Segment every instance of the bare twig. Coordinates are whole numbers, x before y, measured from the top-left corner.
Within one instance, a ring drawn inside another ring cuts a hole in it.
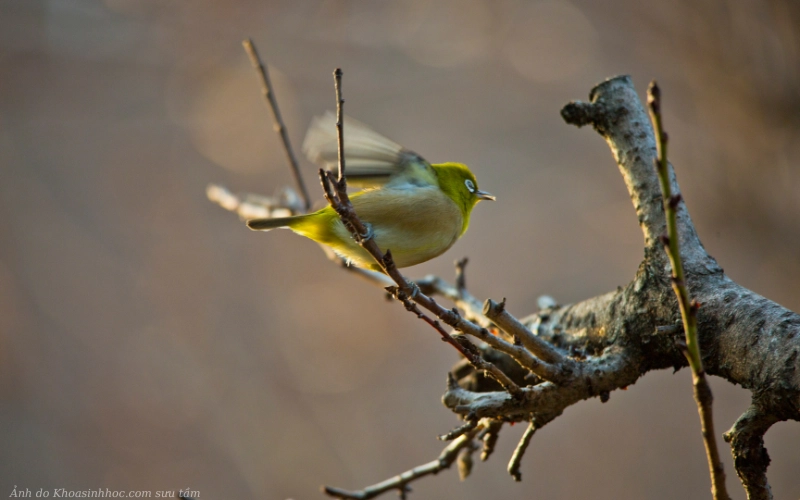
[[[507,469],[509,473],[517,482],[521,481],[521,474],[519,470],[521,465],[521,461],[528,446],[536,430],[535,422],[532,420],[529,424],[518,444],[512,456]]]
[[[471,445],[473,439],[482,428],[477,426],[476,428],[462,435],[445,447],[437,459],[409,470],[384,481],[358,491],[349,491],[327,486],[323,487],[323,492],[332,497],[343,499],[364,500],[370,499],[390,490],[399,490],[404,498],[408,483],[431,474],[436,474],[442,470],[449,468],[456,459],[463,448]]]
[[[275,130],[278,132],[282,140],[286,156],[303,199],[306,212],[310,210],[311,204],[310,197],[302,177],[297,160],[292,149],[288,135],[287,129],[283,121],[271,83],[266,65],[261,60],[255,46],[249,37],[242,42],[243,46],[249,57],[252,65],[257,71],[259,75],[263,94],[265,100],[272,112]]]
[[[337,119],[336,123],[337,131],[338,176],[338,182],[337,189],[344,197],[342,202],[349,203],[346,190],[345,164],[344,147],[344,126],[343,105],[345,101],[342,96],[341,83],[343,74],[341,68],[336,68],[334,72],[334,82],[336,98],[336,113]]]
[[[712,495],[715,500],[726,500],[730,498],[726,490],[725,476],[716,441],[712,409],[713,396],[705,375],[699,346],[697,330],[697,311],[700,305],[690,298],[686,282],[680,250],[680,243],[678,234],[676,208],[683,198],[678,194],[672,196],[669,175],[667,153],[668,137],[663,128],[661,109],[661,98],[659,86],[653,80],[648,90],[648,105],[656,139],[658,157],[655,162],[663,194],[663,201],[667,224],[667,234],[661,237],[672,268],[672,287],[678,300],[686,341],[684,352],[692,371],[694,394],[701,420],[701,429],[707,456],[711,479]]]

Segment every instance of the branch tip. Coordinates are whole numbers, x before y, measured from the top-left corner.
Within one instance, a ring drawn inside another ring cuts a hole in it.
[[[596,123],[597,119],[597,108],[592,104],[579,101],[573,101],[564,106],[561,110],[560,113],[566,123],[580,127]]]
[[[466,423],[444,434],[437,436],[437,439],[444,441],[451,441],[472,430],[476,428],[478,424],[478,420],[474,419],[468,419]]]
[[[661,92],[656,80],[652,80],[649,85],[647,92],[647,103],[653,113],[660,113],[660,108]]]
[[[502,427],[502,422],[495,420],[491,420],[487,427],[481,439],[483,444],[480,457],[481,461],[486,461],[491,456],[495,449],[495,447],[499,437],[499,433]]]

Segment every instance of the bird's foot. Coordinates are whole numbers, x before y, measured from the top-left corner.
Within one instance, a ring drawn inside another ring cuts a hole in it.
[[[410,292],[411,293],[407,294],[408,299],[412,300],[420,293],[420,289],[419,287],[415,282],[411,281],[407,281]]]
[[[357,238],[357,242],[360,243],[367,241],[373,238],[374,234],[372,227],[369,223],[363,223],[366,230],[365,234],[358,234]]]

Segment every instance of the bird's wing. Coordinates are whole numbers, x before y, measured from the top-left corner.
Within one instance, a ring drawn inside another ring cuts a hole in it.
[[[384,186],[389,183],[396,184],[409,183],[415,185],[438,185],[437,176],[430,164],[417,154],[406,149],[354,119],[345,116],[344,124],[345,172],[349,183],[357,187],[367,188]],[[310,160],[327,168],[335,170],[338,162],[338,143],[335,114],[329,110],[322,116],[314,118],[308,131],[303,146],[304,151]]]

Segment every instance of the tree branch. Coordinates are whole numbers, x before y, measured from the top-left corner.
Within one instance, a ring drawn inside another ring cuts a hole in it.
[[[629,192],[644,237],[645,257],[631,283],[617,290],[570,305],[558,305],[550,301],[538,312],[518,321],[496,303],[488,302],[485,315],[479,301],[464,289],[463,264],[459,265],[455,286],[431,275],[413,284],[398,272],[388,251],[384,255],[353,210],[346,193],[342,147],[340,74],[337,83],[338,128],[340,153],[339,176],[319,171],[326,197],[358,243],[374,257],[384,271],[363,276],[382,287],[391,286],[394,295],[467,358],[472,365],[472,374],[460,364],[449,376],[443,404],[469,421],[481,423],[460,428],[464,433],[443,451],[440,459],[353,494],[330,487],[329,494],[343,498],[368,498],[390,489],[399,489],[404,496],[408,482],[450,465],[461,452],[467,468],[473,448],[463,452],[476,436],[484,442],[483,460],[490,456],[503,422],[533,421],[537,430],[559,416],[568,406],[593,396],[607,402],[611,391],[629,386],[650,370],[688,366],[680,343],[687,328],[680,328],[680,307],[672,289],[671,265],[659,245],[668,226],[659,179],[652,164],[657,158],[656,139],[629,76],[616,77],[599,84],[590,92],[590,102],[573,102],[561,109],[565,121],[578,126],[592,125],[608,143]],[[680,240],[686,292],[703,306],[696,311],[697,339],[704,373],[719,376],[753,391],[753,403],[724,437],[731,444],[736,470],[750,499],[770,499],[771,495],[765,472],[769,462],[762,437],[776,421],[800,419],[800,316],[730,280],[703,247],[684,203],[674,203],[674,227]],[[673,167],[664,161],[668,190],[676,197],[681,197]],[[454,309],[445,309],[429,296],[436,294],[446,297],[463,310],[466,318]],[[496,322],[514,342],[495,337],[488,331]],[[502,386],[481,383],[487,369]],[[518,448],[520,457],[533,431],[531,427]],[[463,334],[455,336],[444,331],[439,321]],[[486,343],[479,348],[467,340],[466,334]],[[416,305],[433,313],[438,321],[426,316]]]
[[[244,48],[248,55],[254,69],[258,72],[262,89],[262,93],[266,102],[272,113],[275,129],[282,141],[289,165],[304,201],[304,207],[306,212],[310,210],[311,204],[310,198],[301,174],[298,163],[290,143],[287,129],[284,123],[274,94],[266,65],[264,65],[259,56],[256,48],[251,39],[247,38],[242,43]]]
[[[593,396],[606,401],[613,390],[631,385],[649,370],[687,366],[681,347],[683,329],[674,327],[680,318],[678,302],[671,289],[671,267],[660,245],[660,235],[666,231],[667,223],[658,176],[652,166],[657,156],[653,132],[628,76],[606,81],[593,89],[590,103],[570,103],[561,112],[568,122],[580,125],[592,124],[608,142],[628,188],[645,240],[645,258],[631,283],[614,291],[573,305],[551,306],[521,321],[505,316],[505,310],[490,302],[483,313],[519,341],[519,346],[490,335],[486,330],[436,306],[430,310],[451,327],[482,340],[544,379],[513,394],[503,391],[478,392],[463,388],[451,376],[443,401],[448,408],[469,419],[491,418],[506,421],[535,421],[537,430],[559,416],[566,407]],[[734,446],[736,468],[751,498],[768,498],[763,445],[757,446],[763,434],[775,421],[800,418],[800,371],[797,366],[800,349],[800,316],[732,282],[702,246],[684,204],[675,205],[675,226],[681,242],[687,291],[704,306],[697,312],[698,338],[706,371],[753,390],[759,426],[746,419],[727,434]],[[680,193],[673,169],[668,163],[666,168],[671,193]],[[458,287],[440,287],[447,295],[459,301]],[[540,364],[559,368],[554,373],[533,365],[526,352]],[[425,295],[419,294],[413,300],[428,309]],[[437,283],[436,279],[427,278],[426,287]]]
[[[706,356],[703,362],[707,373],[718,375],[752,390],[755,403],[726,436],[732,443],[736,468],[750,498],[771,498],[765,474],[768,460],[764,460],[763,433],[776,421],[800,418],[800,370],[797,362],[800,349],[800,316],[732,282],[701,245],[684,203],[676,206],[676,224],[686,268],[686,284],[690,293],[703,306],[698,312],[699,344]],[[630,290],[658,305],[641,310],[651,319],[646,323],[628,316],[625,331],[612,332],[612,337],[623,336],[627,341],[639,337],[648,341],[639,348],[648,353],[646,369],[659,368],[670,362],[682,365],[676,358],[673,340],[654,333],[649,327],[674,324],[675,301],[664,298],[667,273],[666,264],[655,249],[658,236],[666,231],[666,221],[654,171],[650,166],[656,158],[653,133],[646,125],[644,114],[629,77],[618,77],[599,84],[590,95],[592,103],[571,103],[561,111],[567,122],[579,125],[591,124],[609,143],[627,185],[645,237],[645,259]],[[680,193],[672,166],[666,164],[670,191],[678,198]],[[579,320],[566,311],[561,318],[581,325]],[[595,328],[609,332],[608,325],[595,321]],[[584,308],[583,323],[592,313],[591,308]],[[755,418],[760,425],[749,425]]]

